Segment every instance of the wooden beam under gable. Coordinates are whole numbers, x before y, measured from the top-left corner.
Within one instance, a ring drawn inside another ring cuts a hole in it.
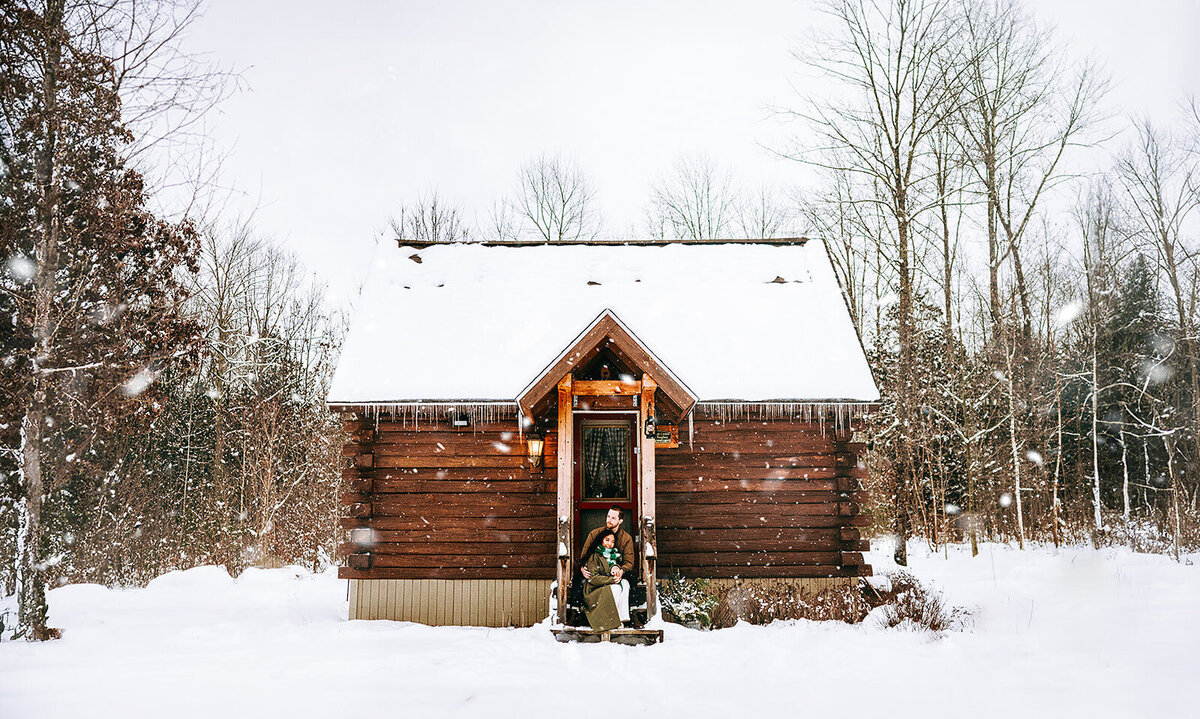
[[[641,393],[643,384],[639,381],[627,382],[612,380],[575,380],[572,386],[574,395],[636,395]]]

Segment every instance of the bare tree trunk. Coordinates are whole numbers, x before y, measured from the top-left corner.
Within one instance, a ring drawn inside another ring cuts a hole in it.
[[[912,306],[911,283],[909,269],[908,238],[909,226],[905,218],[904,195],[900,194],[898,213],[898,239],[900,286],[899,309],[900,313],[899,324],[900,364],[902,375],[902,389],[898,398],[897,416],[903,427],[908,422],[912,385],[912,331],[911,322]],[[910,438],[906,436],[908,429],[904,427],[897,448],[900,456],[899,471],[896,475],[895,498],[897,544],[894,559],[899,566],[907,566],[907,541],[911,535],[910,494],[913,464],[911,455]]]
[[[1016,239],[1010,239],[1010,249],[1013,259],[1013,264],[1017,285],[1017,295],[1020,302],[1022,314],[1021,320],[1022,336],[1022,341],[1019,345],[1026,349],[1021,354],[1026,355],[1032,338],[1032,315],[1028,289],[1020,256],[1019,248],[1016,243]]]
[[[45,495],[43,431],[51,419],[48,409],[48,376],[43,369],[51,363],[53,354],[54,307],[60,226],[59,168],[57,149],[59,135],[58,82],[62,50],[59,36],[63,21],[63,0],[49,0],[44,19],[50,39],[47,43],[42,69],[43,139],[37,162],[37,174],[42,193],[38,210],[40,231],[34,239],[36,270],[34,281],[33,335],[34,345],[29,403],[23,422],[20,466],[23,489],[18,564],[18,632],[29,639],[42,640],[49,638],[43,570],[41,513]]]
[[[1122,447],[1122,456],[1123,478],[1122,492],[1123,496],[1123,519],[1127,523],[1131,520],[1129,485],[1130,485],[1128,461],[1127,460],[1127,451],[1126,434],[1123,428],[1120,432],[1120,439]]]
[[[23,492],[18,510],[19,516],[16,575],[18,607],[17,635],[33,640],[46,639],[48,610],[45,595],[45,580],[42,573],[42,539],[41,512],[44,494],[40,447],[42,440],[41,428],[45,420],[44,403],[34,401],[25,416],[22,427],[21,481]]]
[[[974,470],[975,456],[970,442],[966,444],[968,475],[967,481],[968,501],[968,511],[971,519],[969,525],[970,540],[973,557],[979,555],[979,522],[976,510],[975,493],[976,474]]]
[[[989,281],[989,303],[991,314],[993,333],[998,335],[1001,319],[1001,302],[999,292],[999,286],[998,273],[1000,261],[998,250],[996,215],[994,207],[996,202],[989,191],[987,216]],[[994,162],[987,167],[988,178],[994,178]],[[994,179],[988,181],[994,183]]]
[[[1101,508],[1099,460],[1098,441],[1098,396],[1099,392],[1098,371],[1097,341],[1096,334],[1099,330],[1094,325],[1091,340],[1092,348],[1091,366],[1092,372],[1092,439],[1093,481],[1092,485],[1095,529],[1100,531],[1103,527]]]
[[[1008,375],[1008,401],[1010,437],[1010,447],[1013,466],[1014,484],[1014,494],[1017,510],[1018,532],[1018,540],[1019,548],[1023,549],[1025,538],[1023,518],[1023,505],[1021,479],[1020,453],[1018,444],[1015,397],[1015,389],[1013,379],[1013,350],[1006,352]]]
[[[1148,446],[1149,448],[1149,442],[1147,437],[1143,437],[1143,447],[1144,471],[1141,506],[1143,509],[1147,507],[1148,501],[1147,493],[1145,486],[1149,484],[1150,478],[1150,464]]]
[[[1167,454],[1167,465],[1172,487],[1172,504],[1174,519],[1174,553],[1176,560],[1180,561],[1180,538],[1181,526],[1178,493],[1178,483],[1174,465],[1175,446],[1173,436],[1167,433],[1164,437],[1164,444]]]
[[[1057,448],[1052,485],[1052,536],[1056,548],[1060,546],[1059,521],[1059,485],[1061,470],[1063,450],[1063,430],[1061,376],[1056,370],[1055,375],[1055,399],[1057,411]]]

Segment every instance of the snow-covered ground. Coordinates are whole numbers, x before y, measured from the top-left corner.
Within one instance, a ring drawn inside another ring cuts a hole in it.
[[[434,628],[409,623],[346,621],[345,586],[332,572],[316,576],[297,569],[249,570],[234,581],[220,568],[204,567],[162,576],[143,589],[111,590],[92,585],[72,585],[50,592],[51,624],[64,630],[63,640],[42,644],[0,643],[0,717],[336,717],[359,711],[375,716],[556,717],[606,712],[607,700],[616,716],[704,717],[878,716],[895,717],[1200,717],[1200,554],[1181,565],[1166,557],[1081,548],[1019,550],[987,544],[976,559],[964,548],[951,548],[948,558],[913,545],[911,562],[914,572],[942,589],[950,602],[977,608],[973,629],[937,638],[924,633],[836,623],[778,622],[767,627],[741,626],[708,634],[667,624],[665,644],[652,647],[556,644],[545,626],[528,629]],[[870,556],[878,571],[889,569],[884,551]]]

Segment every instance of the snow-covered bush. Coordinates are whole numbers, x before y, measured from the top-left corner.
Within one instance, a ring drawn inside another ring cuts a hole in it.
[[[658,598],[664,619],[677,623],[708,628],[712,625],[713,612],[717,606],[718,600],[711,590],[709,579],[690,579],[675,575],[663,578],[657,582]]]
[[[968,628],[972,620],[972,614],[967,608],[947,605],[941,592],[934,591],[926,587],[913,575],[906,571],[900,571],[888,576],[890,586],[874,593],[879,605],[870,613],[876,616],[879,625],[885,628],[902,628],[940,633]]]
[[[1135,516],[1126,521],[1120,514],[1112,513],[1105,516],[1105,528],[1091,531],[1091,543],[1097,548],[1109,546],[1125,546],[1138,553],[1173,554],[1176,546],[1176,540],[1169,519],[1165,521],[1151,518]],[[1188,524],[1182,522],[1184,531],[1179,539],[1179,547],[1182,552],[1196,551],[1200,546],[1200,542],[1195,534],[1187,532]]]

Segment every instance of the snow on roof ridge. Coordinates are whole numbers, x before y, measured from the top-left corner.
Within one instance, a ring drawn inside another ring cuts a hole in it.
[[[618,238],[581,238],[557,240],[552,241],[543,239],[519,240],[494,240],[443,242],[393,238],[398,247],[407,247],[415,249],[424,249],[436,246],[455,246],[459,245],[493,247],[573,246],[656,246],[679,245],[754,245],[801,246],[813,239],[805,236],[780,238],[716,238],[694,239]]]

